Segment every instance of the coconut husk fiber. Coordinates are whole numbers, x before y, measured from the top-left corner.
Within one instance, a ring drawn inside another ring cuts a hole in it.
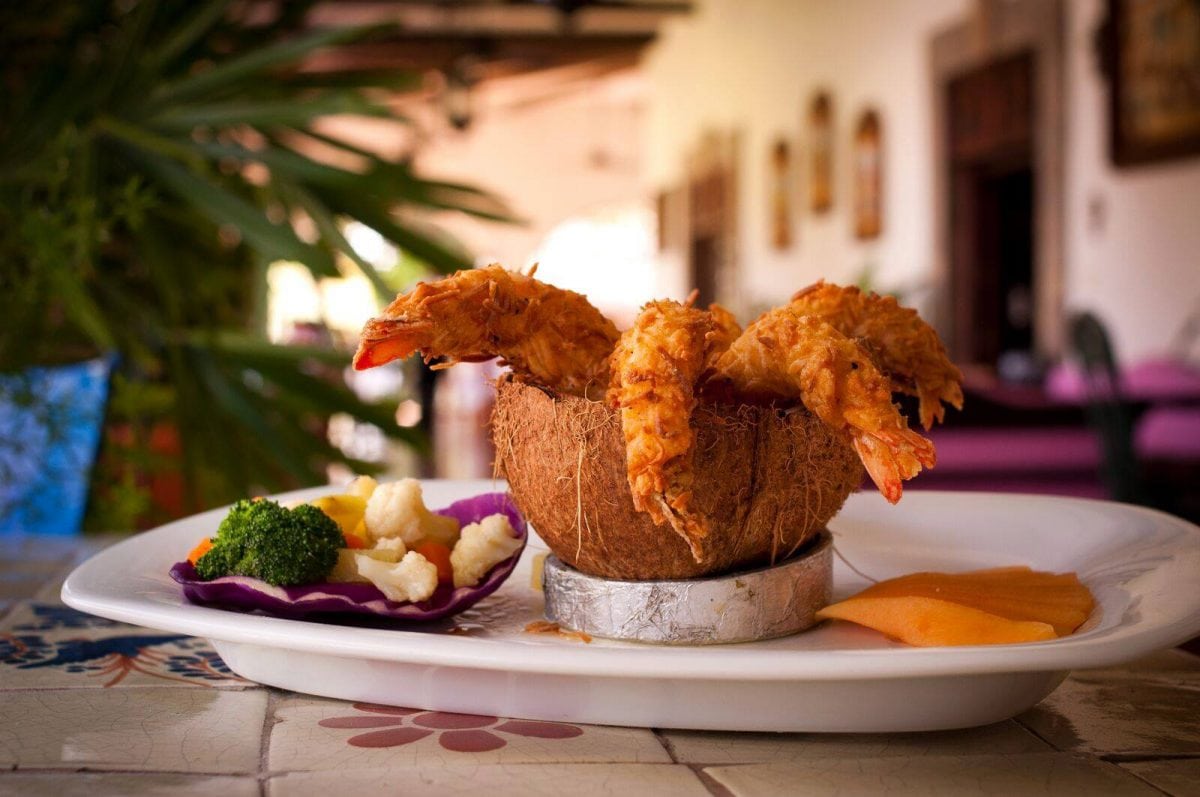
[[[634,507],[626,476],[625,447],[618,413],[602,403],[559,394],[504,378],[500,379],[492,425],[499,473],[507,478],[515,502],[558,558],[586,574],[626,580],[677,579],[720,574],[760,566],[787,558],[824,528],[864,476],[853,448],[804,409],[782,410],[753,406],[699,405],[691,422],[697,436],[692,507],[708,520],[709,533],[702,562],[695,561],[686,542],[668,526],[658,526]]]

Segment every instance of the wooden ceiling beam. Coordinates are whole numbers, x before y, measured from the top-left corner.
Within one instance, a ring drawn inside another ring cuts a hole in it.
[[[387,70],[448,70],[466,56],[476,59],[485,74],[489,63],[522,64],[532,71],[600,60],[619,59],[625,61],[636,59],[655,38],[653,34],[634,36],[563,36],[533,35],[479,36],[465,33],[450,35],[402,35],[384,40],[348,45],[316,55],[306,63],[306,71]]]

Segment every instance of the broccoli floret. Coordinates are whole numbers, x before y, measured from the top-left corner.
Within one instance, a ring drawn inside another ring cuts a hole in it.
[[[255,510],[256,505],[271,504],[277,508],[283,509],[273,502],[242,500],[234,504],[230,511],[219,525],[217,535],[213,538],[213,547],[197,561],[195,566],[198,574],[204,581],[231,574],[232,565],[242,558],[245,550],[247,534],[252,525],[251,519],[274,511],[264,507]]]
[[[337,523],[315,507],[306,504],[290,510],[268,500],[239,501],[219,526],[212,549],[195,564],[198,575],[205,580],[227,575],[239,575],[257,578],[277,586],[313,583],[325,580],[337,562],[338,550],[346,544]]]
[[[227,548],[218,548],[215,544],[195,563],[195,568],[199,578],[206,581],[221,577],[230,573],[230,566]]]

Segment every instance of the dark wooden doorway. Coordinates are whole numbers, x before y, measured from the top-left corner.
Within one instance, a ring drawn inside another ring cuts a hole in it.
[[[950,288],[953,355],[958,361],[995,366],[1003,354],[1031,357],[1035,346],[1034,290],[1036,281],[1034,226],[1037,179],[1033,101],[1036,62],[1029,51],[988,62],[948,82],[946,86],[950,188]]]
[[[731,179],[726,165],[719,159],[711,158],[704,165],[704,170],[692,178],[690,189],[690,237],[688,257],[689,269],[689,286],[698,291],[697,306],[704,307],[719,300],[722,292],[722,273],[731,267],[728,262],[730,221],[733,211],[730,200]]]

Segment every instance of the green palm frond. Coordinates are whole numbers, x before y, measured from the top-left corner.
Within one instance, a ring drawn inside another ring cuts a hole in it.
[[[266,265],[277,259],[301,263],[318,278],[340,274],[339,261],[357,267],[383,295],[390,290],[381,275],[351,247],[340,229],[348,220],[365,224],[433,273],[469,267],[471,258],[456,240],[418,220],[428,212],[449,210],[503,223],[517,220],[501,199],[475,187],[423,177],[406,160],[390,160],[327,133],[318,123],[332,115],[358,115],[407,124],[386,99],[389,93],[419,85],[414,75],[379,70],[312,72],[309,60],[327,50],[389,33],[381,26],[313,30],[303,23],[311,2],[278,3],[274,22],[248,24],[240,17],[255,5],[224,0],[138,0],[130,2],[52,0],[31,14],[25,4],[0,4],[0,315],[0,371],[112,351],[120,354],[122,390],[134,396],[138,385],[166,389],[172,399],[154,420],[171,422],[181,435],[181,467],[197,505],[229,500],[254,487],[274,488],[316,481],[327,463],[348,459],[315,431],[332,413],[347,413],[418,449],[427,443],[417,432],[396,425],[393,406],[361,402],[341,380],[349,352],[269,346],[254,325],[261,308]],[[327,163],[309,153],[331,147],[354,155],[354,169]],[[309,219],[315,238],[293,226],[299,217]],[[119,420],[148,423],[145,408]]]

